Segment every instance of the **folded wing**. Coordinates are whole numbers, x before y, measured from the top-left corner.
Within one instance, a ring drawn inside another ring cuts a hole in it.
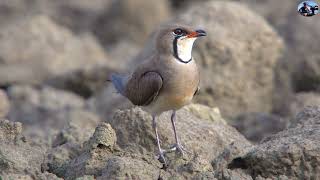
[[[160,74],[156,72],[152,71],[148,72],[147,72],[140,75],[133,76],[128,82],[126,86],[125,95],[134,105],[143,106],[150,104],[158,95],[163,85],[163,80]]]

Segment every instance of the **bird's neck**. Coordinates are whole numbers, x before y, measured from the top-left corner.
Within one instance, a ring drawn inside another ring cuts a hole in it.
[[[175,58],[179,61],[183,63],[188,63],[192,61],[192,50],[194,42],[196,38],[190,38],[176,37],[173,42],[173,54]]]

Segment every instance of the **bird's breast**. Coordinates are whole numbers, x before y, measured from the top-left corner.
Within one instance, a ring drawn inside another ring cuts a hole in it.
[[[154,101],[143,109],[153,114],[159,114],[166,111],[173,110],[177,110],[190,103],[192,99],[194,94],[198,87],[200,79],[198,70],[194,60],[187,64],[181,63],[174,59],[170,63],[163,65],[163,64],[158,67],[158,71],[161,75],[163,79],[163,85],[158,95]]]
[[[178,109],[189,103],[192,99],[194,94],[198,87],[199,83],[199,73],[196,65],[194,60],[187,64],[182,63],[175,60],[174,61],[169,68],[164,77],[164,83],[161,95],[162,100],[165,105],[174,109]]]

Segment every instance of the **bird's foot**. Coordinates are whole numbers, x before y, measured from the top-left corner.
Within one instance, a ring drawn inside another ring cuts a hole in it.
[[[178,144],[175,144],[171,147],[169,151],[172,152],[174,151],[179,154],[183,156],[185,155],[185,151],[187,153],[191,153],[187,151],[185,147],[183,147],[180,143],[176,143]]]
[[[158,160],[163,164],[164,168],[167,167],[167,163],[165,157],[165,155],[166,151],[161,149],[157,157]]]

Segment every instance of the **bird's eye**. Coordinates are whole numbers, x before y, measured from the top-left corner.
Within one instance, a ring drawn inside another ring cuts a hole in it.
[[[173,32],[174,34],[179,36],[184,35],[187,33],[183,30],[179,28],[177,30],[176,28]]]

